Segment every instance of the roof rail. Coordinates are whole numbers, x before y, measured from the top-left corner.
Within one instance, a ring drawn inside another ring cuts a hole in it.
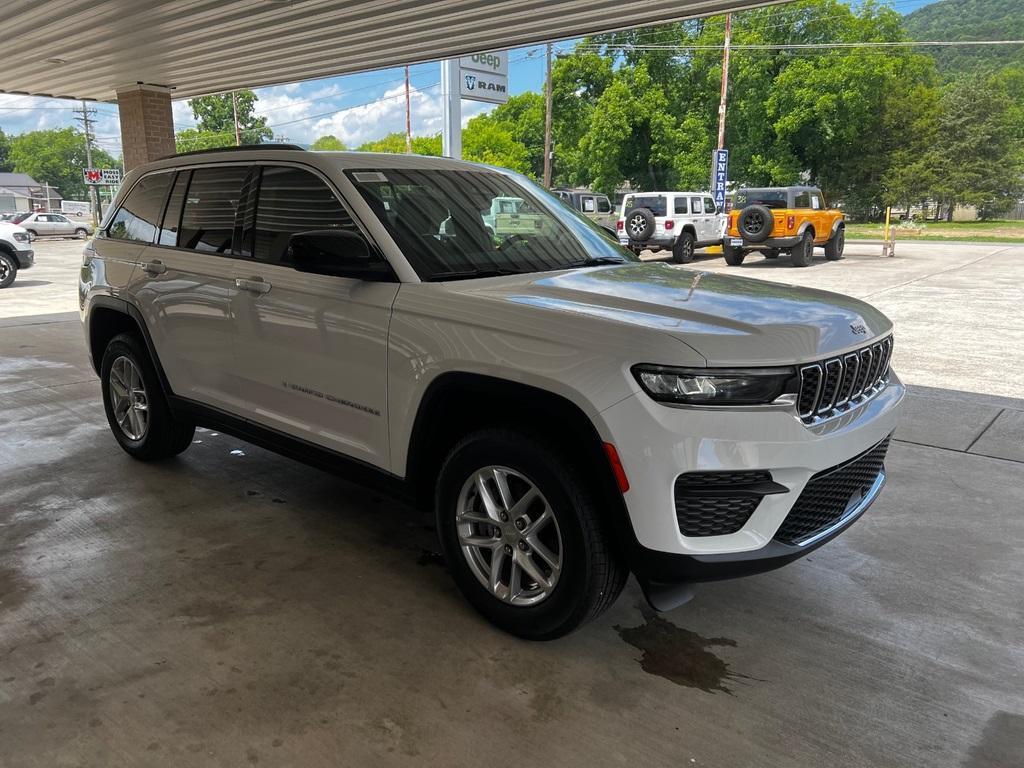
[[[161,160],[179,157],[221,152],[245,151],[250,150],[294,150],[305,151],[303,147],[296,144],[274,143],[264,143],[266,144],[245,145],[203,149],[171,154],[158,158]]]

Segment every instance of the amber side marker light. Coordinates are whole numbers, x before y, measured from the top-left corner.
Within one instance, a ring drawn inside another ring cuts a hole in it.
[[[630,487],[629,482],[616,449],[613,444],[605,442],[603,445],[605,452],[610,464],[619,489],[621,493],[626,493]]]

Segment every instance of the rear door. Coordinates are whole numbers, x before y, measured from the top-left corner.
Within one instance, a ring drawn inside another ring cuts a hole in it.
[[[297,232],[333,229],[359,229],[333,186],[319,174],[300,166],[264,165],[252,217],[246,214],[240,237],[242,253],[252,255],[234,275],[257,288],[238,292],[234,305],[239,327],[237,350],[242,392],[252,407],[252,418],[264,425],[381,467],[389,467],[387,416],[387,331],[398,282],[374,282],[295,271],[290,262],[288,239]]]
[[[611,202],[607,196],[603,195],[595,195],[596,209],[596,215],[595,219],[599,224],[607,227],[614,228],[615,224],[615,218]]]
[[[705,230],[702,239],[705,242],[713,242],[721,239],[724,231],[724,216],[718,212],[714,199],[710,195],[703,198],[705,217]]]
[[[74,233],[75,226],[68,218],[61,214],[49,214],[51,224],[53,228],[53,234],[68,236]]]
[[[157,234],[147,242],[139,257],[140,265],[133,279],[133,291],[172,389],[177,395],[237,414],[244,414],[247,405],[240,397],[233,350],[236,328],[231,306],[238,292],[233,279],[240,268],[232,250],[235,213],[251,165],[239,164],[201,167],[163,175],[160,181],[170,191]],[[157,206],[155,190],[152,205]]]

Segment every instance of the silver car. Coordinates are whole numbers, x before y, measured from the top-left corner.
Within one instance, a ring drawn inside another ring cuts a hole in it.
[[[15,220],[15,223],[27,230],[32,237],[45,236],[59,236],[80,238],[84,239],[93,233],[93,228],[90,223],[82,221],[75,221],[60,213],[31,213]]]

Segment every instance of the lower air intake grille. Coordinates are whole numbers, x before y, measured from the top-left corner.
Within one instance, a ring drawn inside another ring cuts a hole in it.
[[[811,478],[775,535],[775,539],[785,544],[794,545],[807,541],[841,520],[850,508],[860,501],[881,473],[890,438],[886,438],[868,451],[845,463],[818,473]]]
[[[765,494],[783,492],[784,488],[772,482],[770,473],[766,471],[725,471],[721,472],[697,472],[685,474],[678,477],[675,484],[675,506],[680,532],[686,536],[697,537],[725,535],[737,532],[744,526]]]

